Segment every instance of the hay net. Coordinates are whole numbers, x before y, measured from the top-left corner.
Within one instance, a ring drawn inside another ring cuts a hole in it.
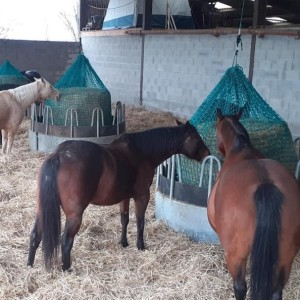
[[[197,129],[213,155],[217,156],[222,162],[223,158],[219,155],[216,145],[216,135],[215,128],[217,117],[217,108],[221,108],[223,115],[231,115],[236,113],[243,107],[243,113],[241,118],[241,122],[248,131],[251,140],[255,147],[259,149],[265,157],[275,159],[286,165],[293,173],[295,170],[297,158],[292,136],[286,123],[266,102],[258,93],[244,74],[242,68],[238,65],[228,69],[223,76],[220,81],[190,119],[190,121]],[[183,159],[181,166],[182,172],[182,179],[185,183],[198,185],[199,181],[199,175],[200,165],[187,159]]]
[[[11,64],[9,60],[6,59],[2,65],[0,67],[0,90],[3,90],[12,89],[22,85],[30,83],[29,82],[29,80],[16,68]]]
[[[46,105],[50,106],[52,110],[54,124],[59,125],[65,125],[66,118],[66,114],[69,109],[74,109],[77,113],[79,126],[90,126],[94,108],[100,107],[103,112],[104,125],[111,124],[112,120],[111,109],[111,97],[110,93],[101,80],[83,53],[80,53],[74,62],[64,74],[56,83],[54,86],[59,90],[60,97],[58,102],[49,99],[46,101]]]

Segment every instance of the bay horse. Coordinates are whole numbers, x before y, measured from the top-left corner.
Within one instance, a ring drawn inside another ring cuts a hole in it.
[[[225,259],[228,270],[233,280],[234,297],[239,300],[245,299],[247,291],[247,285],[245,280],[247,259],[250,255],[250,295],[252,300],[282,300],[282,292],[289,277],[293,261],[300,248],[300,190],[294,175],[282,164],[274,160],[265,158],[252,144],[248,133],[240,121],[241,111],[233,116],[223,116],[222,112],[218,109],[216,130],[218,150],[224,155],[224,162],[208,200],[208,218],[211,225],[218,235],[225,254]]]
[[[60,144],[55,152],[48,157],[42,165],[39,173],[37,211],[33,228],[31,232],[28,260],[28,265],[33,266],[36,252],[41,240],[45,267],[49,270],[53,265],[53,259],[57,257],[59,244],[61,243],[62,261],[63,272],[69,270],[71,266],[70,252],[73,246],[74,238],[81,226],[83,213],[89,204],[99,205],[101,206],[119,204],[122,229],[119,243],[124,247],[128,246],[127,233],[127,228],[129,221],[129,204],[130,198],[134,198],[137,227],[137,246],[138,250],[144,250],[144,233],[145,213],[150,197],[150,189],[156,169],[161,163],[174,154],[182,154],[191,159],[200,161],[210,153],[202,140],[196,128],[188,122],[181,124],[178,120],[178,126],[157,128],[131,133],[125,133],[108,145],[100,145],[87,141],[68,140]],[[64,232],[60,243],[61,222],[60,205],[66,217]]]
[[[35,82],[23,85],[19,87],[12,89],[0,91],[0,127],[2,135],[2,154],[10,153],[12,148],[14,138],[17,133],[19,127],[24,117],[26,109],[34,102],[42,102],[44,99],[49,98],[57,100],[59,96],[59,92],[46,80],[43,78],[39,78]]]

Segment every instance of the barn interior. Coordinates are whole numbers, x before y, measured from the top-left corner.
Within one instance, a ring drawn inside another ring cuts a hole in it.
[[[243,28],[250,28],[295,29],[299,28],[300,20],[300,0],[287,0],[283,1],[277,0],[225,0],[219,1],[199,0],[181,0],[188,1],[193,19],[195,29],[209,29],[222,27],[233,28],[240,26]],[[80,0],[80,30],[101,30],[110,0]],[[144,0],[144,10],[145,20],[152,12],[153,0]],[[143,22],[143,29],[152,29],[151,23]]]

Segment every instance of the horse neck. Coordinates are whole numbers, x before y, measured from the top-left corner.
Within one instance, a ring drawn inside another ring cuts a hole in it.
[[[234,146],[227,149],[225,148],[225,163],[227,160],[227,163],[232,163],[244,160],[265,158],[264,157],[261,152],[254,147],[251,142],[247,142],[249,143],[245,143],[239,147],[234,147]]]
[[[142,159],[149,160],[154,167],[156,167],[164,161],[170,157],[175,154],[181,153],[181,149],[183,144],[183,138],[180,138],[181,135],[179,131],[181,126],[175,126],[177,127],[164,128],[163,131],[159,131],[159,129],[149,130],[143,133],[136,133],[128,134],[129,140],[132,136],[134,143],[138,149],[139,154]]]
[[[20,104],[23,109],[24,110],[25,110],[33,103],[37,100],[39,99],[38,89],[37,84],[36,82],[28,84],[16,88],[11,90],[10,91],[15,95],[16,101]]]

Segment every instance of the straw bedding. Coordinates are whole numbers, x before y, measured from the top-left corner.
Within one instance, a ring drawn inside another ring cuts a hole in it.
[[[135,246],[136,236],[136,227],[133,204],[131,208],[130,221],[128,231],[129,247],[123,249],[118,243],[121,228],[117,206],[106,207],[90,206],[86,209],[80,231],[75,239],[72,255],[73,273],[63,273],[60,268],[60,256],[54,271],[46,272],[42,264],[40,247],[37,252],[34,268],[26,266],[30,231],[34,221],[36,190],[36,177],[40,165],[48,154],[34,153],[30,152],[28,144],[28,134],[29,120],[24,120],[15,141],[11,156],[0,156],[0,299],[99,299],[103,300],[130,299],[176,300],[185,299],[233,299],[232,282],[224,264],[223,251],[220,246],[199,244],[190,241],[183,235],[174,232],[154,217],[154,183],[152,187],[151,199],[146,215],[145,239],[147,250],[139,252]],[[126,118],[128,131],[175,124],[172,116],[166,113],[148,112],[144,109],[127,107]],[[300,255],[299,254],[293,266],[290,279],[284,291],[284,299],[300,299]]]

